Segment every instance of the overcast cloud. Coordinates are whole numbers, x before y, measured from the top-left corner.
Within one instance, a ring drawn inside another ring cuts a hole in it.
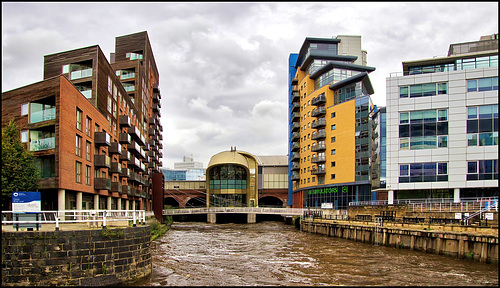
[[[370,2],[256,3],[176,3],[172,2],[134,3],[37,3],[2,2],[2,91],[7,91],[43,80],[43,56],[55,53],[98,44],[107,57],[114,51],[115,37],[143,31],[148,32],[160,75],[160,88],[162,96],[163,154],[163,167],[173,168],[173,162],[181,162],[184,155],[192,155],[206,167],[211,156],[233,146],[256,155],[287,155],[288,89],[288,58],[290,53],[297,53],[306,37],[330,37],[340,35],[362,35],[362,48],[368,52],[368,65],[377,68],[370,76],[375,92],[371,99],[377,106],[385,106],[385,84],[390,72],[402,72],[402,61],[446,55],[450,43],[477,41],[483,35],[498,33],[498,2],[458,2],[374,3]]]

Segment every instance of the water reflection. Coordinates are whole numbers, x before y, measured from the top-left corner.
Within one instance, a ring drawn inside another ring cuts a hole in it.
[[[150,277],[133,284],[147,286],[240,286],[273,285],[287,286],[302,285],[342,285],[355,286],[374,285],[395,286],[416,285],[462,286],[469,285],[498,286],[498,266],[443,256],[379,246],[326,236],[301,232],[292,226],[279,222],[263,222],[256,224],[210,224],[195,222],[174,223],[169,232],[152,244],[153,272]]]

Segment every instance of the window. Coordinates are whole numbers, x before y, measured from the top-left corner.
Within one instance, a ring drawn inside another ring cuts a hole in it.
[[[336,149],[332,149],[331,151],[331,155],[335,155],[336,153]]]
[[[92,171],[91,173],[91,166],[87,165],[86,166],[86,175],[85,173],[86,179],[86,185],[90,185],[91,183],[90,184],[91,175]]]
[[[77,108],[76,113],[76,128],[81,131],[82,129],[82,112],[81,110]]]
[[[331,162],[331,167],[335,167],[335,163],[336,165],[335,161],[333,162]]]
[[[331,174],[331,180],[334,180],[335,178],[335,174]]]
[[[108,91],[111,95],[113,91],[112,90],[112,80],[110,76],[108,76]]]
[[[29,111],[29,103],[25,103],[21,105],[21,116],[28,115]]]
[[[86,142],[86,160],[91,161],[91,142],[87,141]]]
[[[75,171],[75,176],[76,176],[75,180],[77,183],[81,183],[81,169],[82,163],[77,161],[76,160]]]
[[[331,118],[334,118],[336,115],[336,113],[334,112],[331,113]]]
[[[334,136],[335,137],[331,137],[331,143],[337,142],[336,141],[336,137]]]
[[[336,124],[332,124],[334,125],[331,125],[331,130],[335,130],[336,128]]]
[[[407,86],[400,86],[399,89],[400,98],[408,98],[408,97],[412,98],[432,96],[444,94],[447,94],[447,82],[441,83],[432,83],[418,84]]]
[[[473,92],[480,91],[478,92],[487,91],[498,90],[498,77],[492,77],[490,78],[485,78],[469,80],[467,82],[467,92]]]
[[[473,107],[468,107],[467,112],[467,136],[468,146],[485,146],[498,145],[498,105],[497,104],[493,105],[489,105]]]
[[[432,149],[436,148],[447,147],[447,138],[448,130],[447,113],[447,109],[433,109],[431,110],[421,110],[406,112],[401,112],[399,117],[400,121],[399,129],[400,147],[401,150],[411,150]]]
[[[399,183],[404,183],[427,182],[435,182],[448,181],[447,163],[442,163],[428,162],[426,163],[421,163],[401,164],[400,167]]]
[[[82,146],[81,148],[82,142],[82,137],[78,135],[76,135],[76,155],[80,157],[81,157],[81,152]]]
[[[97,124],[95,124],[95,129],[94,130],[95,132],[99,132],[99,130],[100,126]]]
[[[92,123],[91,117],[90,119],[87,115],[86,120],[86,135],[90,137],[91,137],[91,121]]]
[[[476,180],[494,180],[498,179],[498,160],[494,159],[495,160],[489,160],[469,161],[467,168],[467,181]]]
[[[21,134],[21,142],[23,143],[27,143],[28,141],[28,131],[21,131],[20,136]]]

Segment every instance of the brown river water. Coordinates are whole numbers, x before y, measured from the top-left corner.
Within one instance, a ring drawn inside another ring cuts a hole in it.
[[[446,256],[380,246],[300,231],[291,225],[275,221],[253,224],[210,224],[199,222],[174,222],[170,231],[152,243],[152,254],[153,270],[152,275],[132,284],[136,286],[310,286],[316,285],[376,286],[498,286],[498,265],[482,263],[466,259],[462,260]]]

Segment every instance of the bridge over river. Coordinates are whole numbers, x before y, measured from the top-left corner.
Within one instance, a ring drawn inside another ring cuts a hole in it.
[[[216,214],[247,214],[248,223],[255,223],[256,216],[257,214],[268,215],[280,215],[284,217],[290,217],[298,215],[302,215],[308,209],[298,208],[280,208],[258,207],[205,207],[201,208],[190,208],[168,209],[163,210],[163,215],[174,216],[179,215],[183,215],[206,214],[208,223],[216,223]]]

